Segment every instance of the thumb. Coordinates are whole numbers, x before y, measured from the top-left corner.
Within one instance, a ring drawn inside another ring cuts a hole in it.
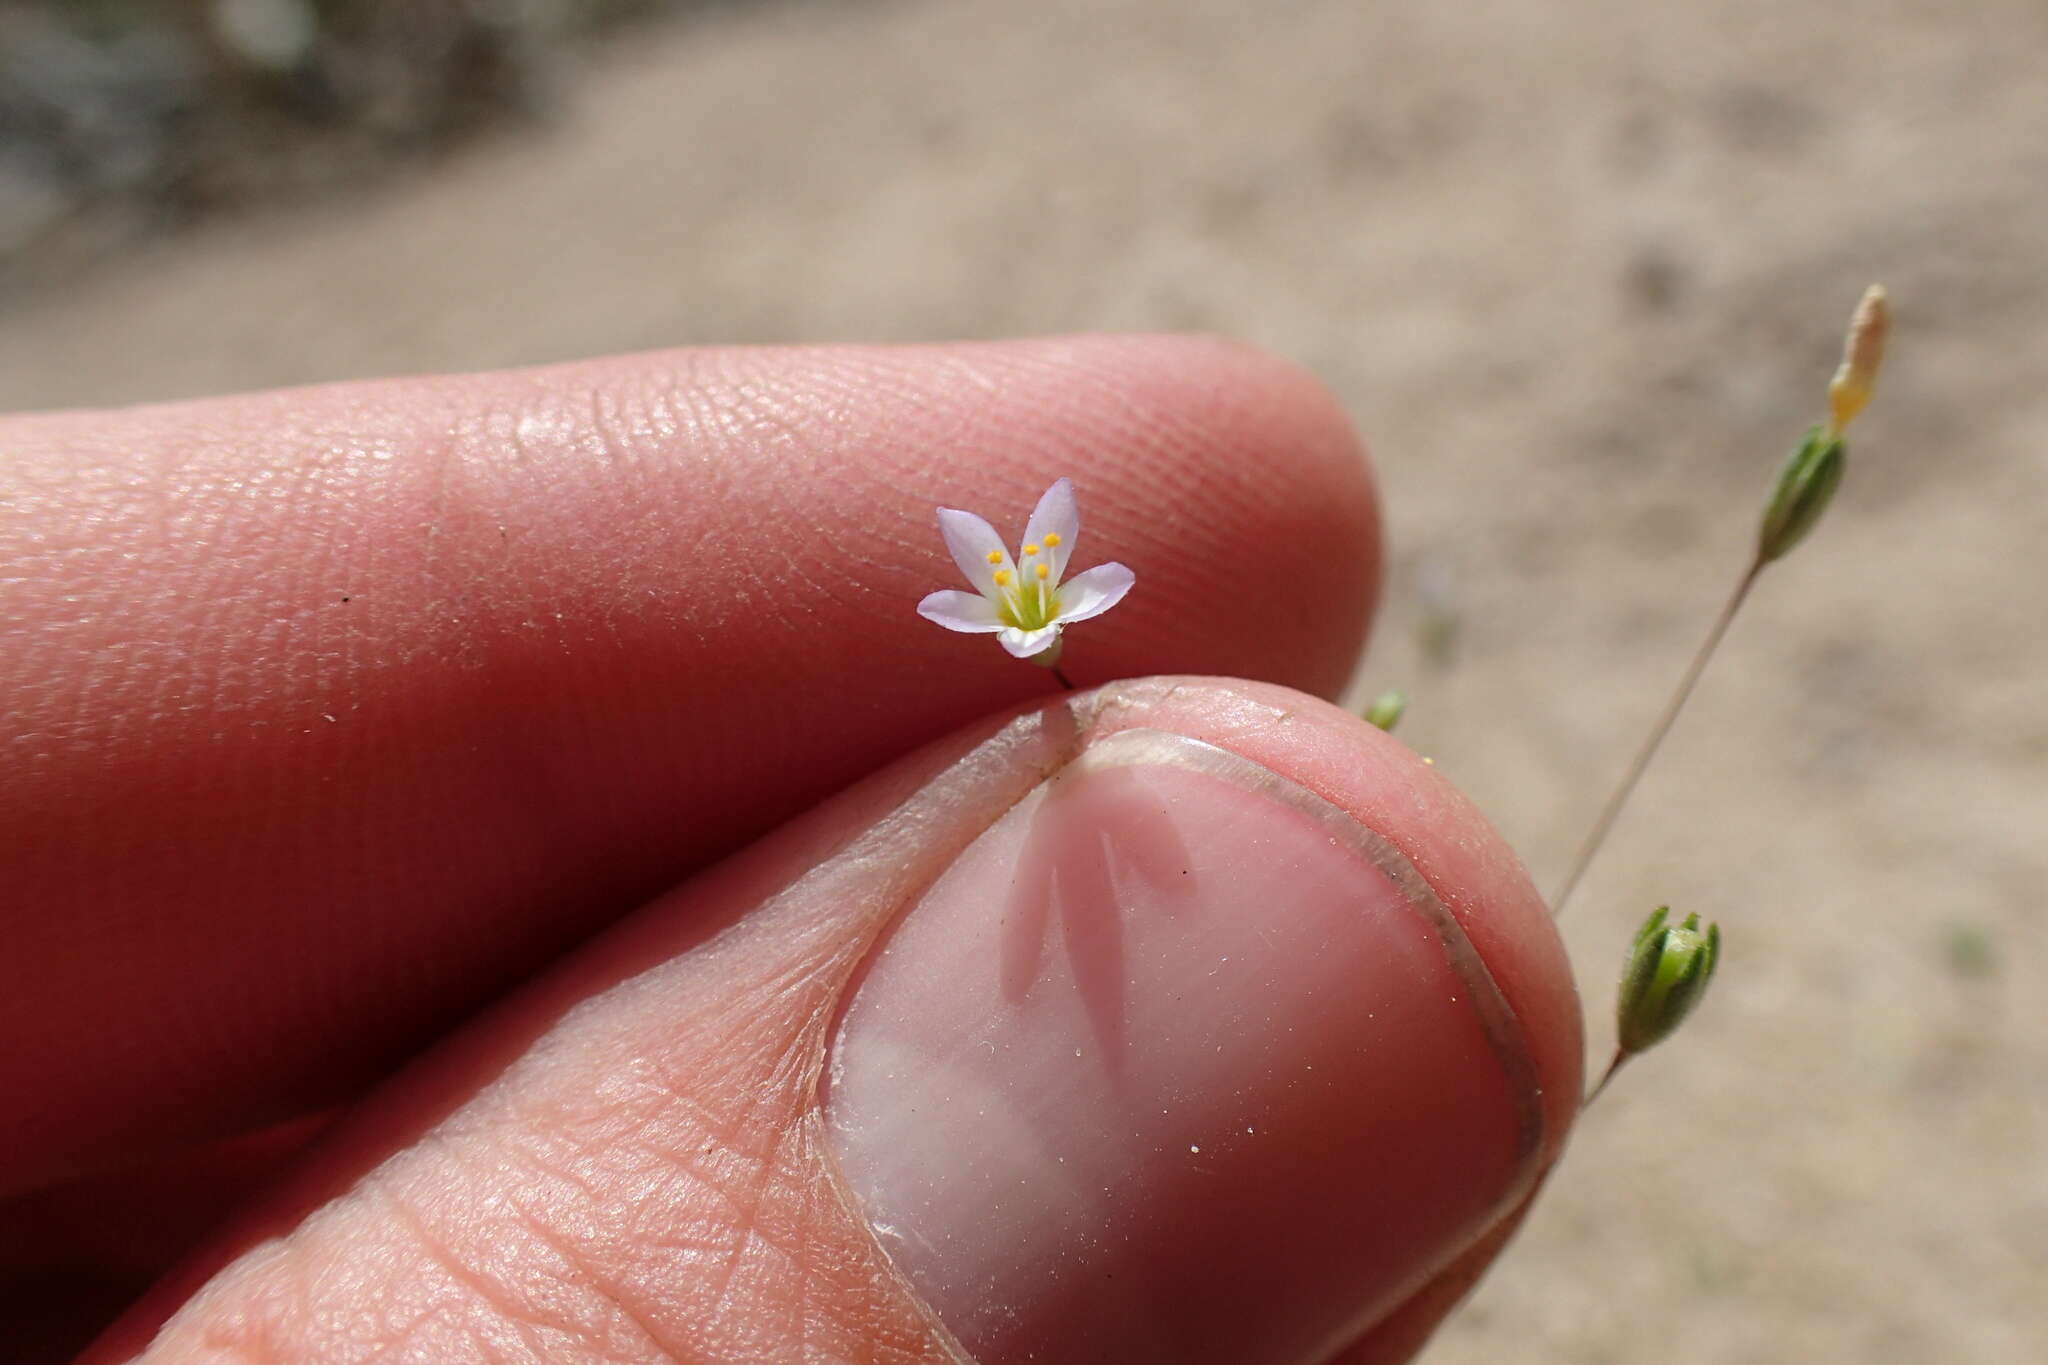
[[[1421,1299],[1438,1273],[1471,1274],[1470,1252],[1519,1205],[1559,1148],[1578,1090],[1578,1012],[1557,938],[1520,868],[1469,807],[1395,742],[1322,703],[1262,684],[1156,679],[1074,696],[905,760],[645,910],[393,1084],[281,1191],[103,1341],[93,1360],[519,1360],[913,1359],[1321,1362]]]

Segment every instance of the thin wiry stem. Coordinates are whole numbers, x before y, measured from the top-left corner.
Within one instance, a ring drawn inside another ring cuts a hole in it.
[[[1560,916],[1605,841],[1634,790],[1693,691],[1766,562],[1759,556],[1751,561],[1690,664],[1666,706],[1592,826],[1551,903],[1553,916]]]
[[[1065,690],[1070,691],[1077,690],[1075,685],[1059,666],[1055,665],[1050,668],[1050,672]]]
[[[1606,1088],[1628,1058],[1629,1054],[1617,1049],[1613,1057],[1599,1080],[1581,1102],[1581,1112],[1590,1107]]]

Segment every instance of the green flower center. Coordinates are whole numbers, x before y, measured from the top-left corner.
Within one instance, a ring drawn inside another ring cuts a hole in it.
[[[1004,587],[997,613],[1005,625],[1028,631],[1042,629],[1058,618],[1059,601],[1055,593],[1048,590],[1043,579]]]

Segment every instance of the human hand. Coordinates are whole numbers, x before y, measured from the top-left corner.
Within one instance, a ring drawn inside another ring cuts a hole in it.
[[[1578,1004],[1541,899],[1484,821],[1401,745],[1314,698],[1342,684],[1371,611],[1378,558],[1375,500],[1345,420],[1313,382],[1255,352],[1158,337],[929,348],[680,352],[501,375],[389,382],[0,423],[0,735],[0,876],[13,982],[0,1006],[0,1173],[9,1313],[48,1343],[183,1258],[89,1360],[946,1360],[950,1334],[978,1359],[1377,1361],[1404,1359],[1493,1255],[1563,1140],[1579,1091]],[[913,608],[952,576],[931,521],[939,503],[980,508],[1008,526],[1060,474],[1081,489],[1083,565],[1114,557],[1139,572],[1132,598],[1069,641],[1070,695],[994,646],[933,629]]]

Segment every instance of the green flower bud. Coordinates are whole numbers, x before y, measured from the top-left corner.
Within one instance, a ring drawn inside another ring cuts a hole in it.
[[[1667,923],[1668,907],[1659,907],[1650,915],[1636,935],[1622,975],[1617,1010],[1620,1053],[1625,1056],[1644,1051],[1670,1035],[1698,1003],[1714,973],[1719,951],[1719,925],[1711,924],[1701,933],[1698,914],[1690,914],[1676,927]]]
[[[1387,690],[1374,699],[1365,712],[1364,719],[1369,723],[1385,731],[1391,731],[1399,721],[1404,713],[1408,700],[1405,694],[1398,690]]]
[[[1769,563],[1791,550],[1815,526],[1841,482],[1846,462],[1846,448],[1839,434],[1831,434],[1824,426],[1815,425],[1784,463],[1764,512],[1759,530],[1758,563]]]

